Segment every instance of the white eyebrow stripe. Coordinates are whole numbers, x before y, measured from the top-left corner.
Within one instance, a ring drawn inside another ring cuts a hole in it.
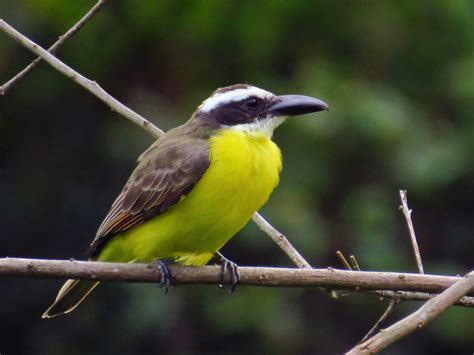
[[[219,106],[225,103],[233,102],[242,100],[248,97],[255,96],[262,98],[272,97],[274,95],[272,93],[256,87],[250,87],[243,89],[237,89],[229,91],[222,93],[218,93],[212,96],[206,100],[200,105],[199,110],[206,112],[209,112]]]

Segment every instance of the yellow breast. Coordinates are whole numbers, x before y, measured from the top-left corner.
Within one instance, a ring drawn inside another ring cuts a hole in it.
[[[186,265],[204,265],[212,256],[220,248],[241,229],[245,226],[252,216],[268,199],[271,193],[278,183],[282,162],[280,150],[265,133],[239,131],[230,129],[222,129],[209,140],[210,166],[203,176],[190,193],[174,206],[164,213],[123,234],[115,236],[109,243],[115,259],[119,249],[126,250],[122,259],[149,261],[158,258],[174,258]],[[105,254],[103,260],[109,259]]]
[[[213,253],[218,250],[250,220],[254,212],[258,210],[268,199],[271,193],[278,183],[282,164],[281,153],[278,147],[269,138],[266,134],[251,133],[226,129],[221,131],[210,139],[210,166],[196,186],[174,211],[188,222],[186,228],[186,243],[179,247],[185,249],[192,244],[194,249]]]
[[[206,191],[208,202],[216,204],[216,207],[226,207],[226,214],[221,218],[239,220],[246,219],[245,223],[250,219],[252,214],[266,202],[279,181],[279,175],[282,165],[281,152],[265,133],[250,133],[228,129],[222,131],[210,140],[210,153],[211,163],[208,170],[197,187]]]

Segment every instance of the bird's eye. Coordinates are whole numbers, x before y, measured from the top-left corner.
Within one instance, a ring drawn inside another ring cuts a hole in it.
[[[245,102],[246,107],[251,108],[249,109],[254,109],[258,107],[259,105],[259,100],[256,98],[253,97],[248,99]]]

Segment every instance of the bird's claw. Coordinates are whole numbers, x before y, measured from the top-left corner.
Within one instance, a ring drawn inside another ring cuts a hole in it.
[[[220,288],[224,288],[224,281],[226,272],[229,271],[230,273],[231,278],[231,282],[232,284],[230,290],[229,288],[229,293],[233,293],[235,290],[238,283],[240,279],[240,276],[237,264],[224,257],[221,253],[217,253],[221,260],[221,276],[220,280],[219,285]]]
[[[164,288],[164,294],[166,295],[168,292],[170,286],[172,285],[173,277],[167,263],[159,259],[156,261],[156,265],[160,273],[160,280],[159,284],[158,284],[160,288]]]

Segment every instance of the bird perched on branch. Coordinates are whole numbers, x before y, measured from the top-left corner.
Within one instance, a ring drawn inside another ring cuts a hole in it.
[[[110,262],[151,262],[156,260],[161,276],[160,285],[169,287],[172,277],[167,266],[161,259],[171,259],[185,265],[204,265],[216,254],[220,256],[223,267],[223,275],[229,268],[234,288],[238,280],[237,266],[218,253],[219,249],[243,227],[266,201],[278,183],[282,162],[280,150],[271,139],[273,131],[288,117],[325,110],[329,107],[320,100],[306,96],[292,95],[277,96],[265,90],[246,84],[239,84],[218,89],[203,102],[185,124],[169,131],[148,148],[138,159],[138,164],[100,226],[88,252],[89,259]],[[75,309],[100,282],[87,280],[68,280],[60,290],[54,302],[43,315],[44,319],[68,313]]]

